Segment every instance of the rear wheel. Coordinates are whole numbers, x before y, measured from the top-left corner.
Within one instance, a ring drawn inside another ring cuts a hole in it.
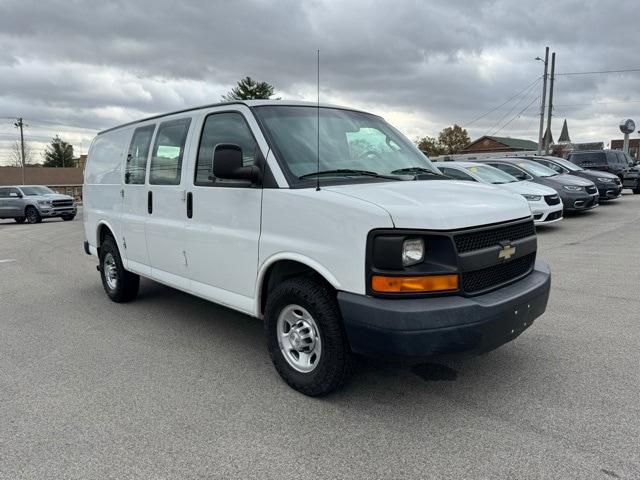
[[[119,251],[115,241],[109,234],[104,240],[100,249],[100,269],[103,286],[107,294],[114,302],[121,303],[133,300],[137,295],[139,288],[139,276],[124,269]]]
[[[29,206],[25,209],[25,213],[26,221],[30,224],[40,223],[42,220],[40,215],[38,211],[35,207],[31,206]]]
[[[332,288],[322,281],[310,278],[297,278],[283,282],[270,293],[266,304],[264,325],[268,347],[274,366],[282,378],[293,388],[306,395],[317,396],[326,394],[340,387],[348,377],[351,370],[352,354],[342,325],[342,321],[335,293]]]
[[[26,221],[26,217],[17,217],[13,219],[16,221],[14,222],[21,224],[25,222]]]

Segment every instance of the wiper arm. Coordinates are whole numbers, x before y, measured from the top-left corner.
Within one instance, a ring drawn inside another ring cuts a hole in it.
[[[427,174],[437,176],[446,176],[423,167],[416,166],[414,167],[408,167],[395,170],[390,172],[392,174]]]
[[[328,170],[313,172],[297,177],[300,179],[304,179],[309,178],[320,175],[344,174],[347,175],[368,176],[376,178],[382,178],[396,180],[401,180],[403,179],[396,176],[379,174],[375,172],[371,171],[354,169],[331,169],[333,170]]]

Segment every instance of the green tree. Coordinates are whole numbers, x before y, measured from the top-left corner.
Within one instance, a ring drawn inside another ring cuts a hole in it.
[[[265,99],[269,99],[274,93],[274,87],[266,82],[258,82],[250,77],[245,77],[237,83],[237,86],[232,89],[228,94],[222,96],[223,100],[231,101],[238,100]]]
[[[438,137],[438,142],[444,154],[456,154],[470,143],[470,138],[466,130],[455,123],[452,127],[447,127],[441,131]]]
[[[430,157],[442,155],[443,151],[437,139],[433,137],[426,136],[421,139],[418,139],[416,143],[418,148],[426,155]]]
[[[64,141],[57,135],[52,140],[43,153],[45,167],[74,167],[74,162],[73,158],[74,154],[72,145]]]

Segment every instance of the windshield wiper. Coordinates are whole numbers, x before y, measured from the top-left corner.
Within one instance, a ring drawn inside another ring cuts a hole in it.
[[[368,176],[376,178],[382,178],[394,180],[401,180],[403,179],[397,176],[379,174],[375,172],[371,171],[354,169],[333,169],[331,170],[326,170],[314,172],[309,173],[298,177],[300,179],[304,179],[309,178],[320,175],[326,175],[339,174],[359,176]]]
[[[417,166],[413,167],[408,167],[394,170],[389,173],[394,174],[427,174],[437,176],[445,176],[435,172],[429,169],[423,167]]]

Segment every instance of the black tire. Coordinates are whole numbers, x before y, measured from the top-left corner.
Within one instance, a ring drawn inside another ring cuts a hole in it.
[[[27,206],[25,210],[25,215],[26,221],[30,224],[40,223],[42,220],[40,215],[38,211],[35,207],[31,206]]]
[[[270,292],[266,303],[264,327],[269,351],[273,364],[284,381],[297,391],[309,396],[318,396],[328,394],[342,385],[350,375],[352,367],[352,355],[344,329],[335,291],[323,281],[312,278],[295,278],[283,282]],[[321,344],[321,352],[320,357],[312,371],[304,373],[293,367],[285,357],[280,347],[278,321],[279,315],[294,306],[300,306],[310,314],[317,328]]]
[[[100,271],[102,283],[105,291],[111,300],[117,303],[122,303],[131,301],[137,296],[139,289],[139,276],[124,269],[119,251],[115,241],[112,236],[107,235],[102,244],[100,250]],[[116,276],[115,283],[113,281],[113,277],[108,278],[111,271],[111,266]],[[104,262],[108,262],[107,267]]]
[[[640,194],[640,187],[639,187],[632,189],[632,192],[635,194]]]
[[[25,222],[26,221],[26,217],[17,217],[13,219],[16,221],[14,222],[21,224]]]
[[[70,221],[74,220],[75,216],[76,215],[63,215],[61,217],[63,221]]]

